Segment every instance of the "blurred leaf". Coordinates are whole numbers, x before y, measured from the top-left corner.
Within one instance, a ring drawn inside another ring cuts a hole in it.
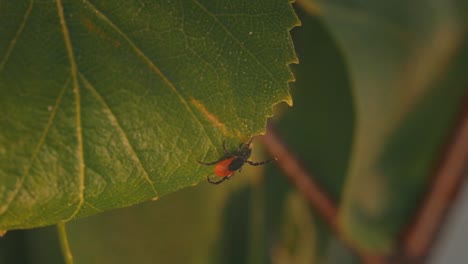
[[[157,203],[143,203],[139,205],[106,212],[86,218],[68,222],[67,227],[72,252],[76,263],[167,263],[200,264],[219,263],[224,261],[245,260],[249,258],[252,233],[253,229],[249,227],[252,209],[253,188],[246,186],[247,175],[238,175],[228,184],[214,186],[205,182],[194,188],[188,188],[182,192],[178,192],[162,197]],[[0,240],[0,246],[5,245],[9,252],[0,251],[0,263],[3,256],[7,263],[16,263],[15,260],[26,259],[21,263],[63,263],[59,247],[55,228],[40,228],[29,230],[21,230],[9,232],[6,237]],[[19,232],[24,233],[25,243],[14,245],[12,239]]]
[[[182,263],[186,264],[229,263],[259,263],[259,261],[250,261],[251,258],[262,260],[263,256],[261,252],[252,252],[259,227],[252,215],[263,212],[258,206],[256,189],[248,182],[259,174],[249,173],[251,168],[246,167],[240,175],[236,175],[226,184],[214,186],[205,182],[194,188],[188,188],[182,192],[178,192],[164,197],[156,203],[145,203],[140,205],[108,212],[84,219],[69,222],[68,226],[70,241],[77,263]],[[255,157],[258,148],[253,148]]]
[[[215,263],[235,264],[240,263],[253,263],[248,261],[250,244],[252,241],[252,235],[254,230],[251,230],[250,216],[253,211],[252,196],[253,198],[253,188],[249,186],[246,186],[230,194],[224,206],[222,218],[220,220],[222,224],[222,229],[217,246],[215,246],[216,254],[216,259]]]
[[[308,171],[313,173],[315,181],[335,200],[339,200],[345,179],[352,141],[354,117],[350,87],[342,54],[328,32],[319,19],[298,10],[298,14],[302,22],[302,26],[292,30],[292,35],[301,64],[292,66],[297,80],[292,86],[291,91],[294,101],[294,107],[285,110],[281,117],[275,117],[272,123],[288,147],[298,158],[301,165]],[[278,231],[283,227],[281,219],[288,217],[285,213],[290,193],[295,191],[283,174],[279,171],[271,167],[267,169],[265,178],[267,242],[268,253],[278,246],[287,243]],[[327,254],[335,254],[340,247],[344,251],[343,247],[335,242],[331,243],[334,239],[327,227],[316,214],[313,214],[313,242],[314,248],[310,250],[315,252],[315,264],[322,260],[331,258]],[[273,255],[270,262],[276,261]],[[311,212],[302,212],[306,216]],[[329,249],[330,245],[335,249]]]
[[[292,192],[286,200],[284,216],[281,232],[281,242],[273,248],[272,257],[272,264],[279,264],[289,263],[294,264],[305,264],[314,263],[317,258],[316,245],[319,241],[316,241],[315,227],[312,216],[308,207],[308,204],[300,194],[296,192]]]
[[[468,9],[461,10],[460,1],[349,1],[316,1],[320,14],[341,47],[346,58],[352,82],[353,102],[356,116],[355,131],[351,162],[342,199],[340,220],[347,235],[361,247],[389,254],[399,233],[412,216],[430,177],[443,142],[452,125],[463,96],[466,92],[468,59],[467,25],[463,18]]]
[[[215,263],[216,255],[220,249],[219,246],[223,243],[221,238],[224,231],[222,218],[231,195],[238,187],[230,185],[213,186],[205,182],[195,188],[188,188],[182,192],[178,192],[164,197],[156,203],[146,203],[128,208],[115,210],[77,221],[71,221],[67,226],[69,233],[70,243],[77,263],[182,263],[200,264]],[[233,230],[242,231],[243,224],[230,226]],[[230,248],[231,253],[235,254],[241,245],[236,245],[236,249]],[[239,218],[246,215],[239,214]]]
[[[62,253],[61,251],[55,226],[49,226],[49,227],[26,230],[19,230],[9,231],[5,236],[0,239],[0,263],[5,263],[26,264],[30,263],[39,264],[64,264]]]
[[[169,193],[197,182],[211,172],[212,168],[198,165],[195,161],[217,159],[221,153],[220,147],[223,139],[228,138],[237,143],[265,130],[265,117],[271,115],[271,105],[281,101],[291,102],[286,83],[293,78],[287,65],[296,61],[288,30],[299,23],[287,0],[268,1],[181,1],[176,3],[159,1],[23,1],[3,1],[0,13],[0,163],[0,229],[32,228],[88,215],[114,208],[127,206]]]

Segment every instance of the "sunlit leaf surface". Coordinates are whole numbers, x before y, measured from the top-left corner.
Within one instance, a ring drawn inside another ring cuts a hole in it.
[[[196,183],[211,173],[212,168],[200,166],[195,160],[213,160],[222,154],[221,143],[224,138],[233,146],[264,130],[267,116],[272,115],[271,106],[281,101],[291,102],[287,84],[293,78],[287,64],[296,61],[288,30],[299,23],[288,1],[203,1],[199,0],[167,1],[94,1],[88,0],[58,1],[2,1],[0,14],[0,229],[27,228],[46,225],[119,207],[127,206],[166,194]]]

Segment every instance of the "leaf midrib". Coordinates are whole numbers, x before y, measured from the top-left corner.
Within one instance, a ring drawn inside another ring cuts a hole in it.
[[[73,218],[77,214],[81,208],[84,202],[84,197],[85,165],[84,161],[83,140],[81,112],[81,105],[80,90],[78,80],[78,71],[76,62],[71,41],[70,34],[66,22],[63,9],[62,0],[56,0],[58,14],[65,44],[70,64],[70,69],[73,85],[73,89],[75,96],[75,105],[77,142],[77,152],[79,165],[78,178],[78,189],[79,187],[78,194],[79,202],[76,209],[68,219],[69,220]]]

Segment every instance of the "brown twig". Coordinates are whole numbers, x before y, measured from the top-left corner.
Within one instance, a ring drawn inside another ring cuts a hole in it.
[[[274,130],[269,127],[268,131],[264,137],[262,137],[262,142],[270,153],[278,159],[277,164],[289,178],[300,192],[305,196],[310,204],[323,219],[328,223],[331,230],[335,233],[337,237],[341,239],[345,245],[358,255],[364,263],[371,264],[380,264],[387,263],[386,259],[382,256],[370,254],[355,247],[345,239],[345,238],[338,222],[338,211],[335,203],[320,187],[313,179],[313,175],[306,171],[304,169],[299,163],[297,158],[288,150]]]
[[[402,253],[406,262],[416,263],[420,263],[424,262],[443,221],[450,206],[464,180],[464,171],[466,171],[468,163],[468,94],[464,100],[459,118],[451,137],[443,152],[439,163],[435,171],[434,179],[424,202],[412,223],[402,237]]]

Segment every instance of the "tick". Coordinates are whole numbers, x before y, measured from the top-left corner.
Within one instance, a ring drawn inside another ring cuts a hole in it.
[[[260,162],[255,162],[248,160],[251,154],[251,147],[252,139],[250,139],[248,143],[242,143],[238,146],[237,151],[231,153],[227,150],[225,145],[225,141],[223,141],[223,147],[225,156],[221,158],[216,161],[207,163],[199,161],[197,162],[203,165],[215,165],[214,172],[215,176],[221,177],[221,179],[216,181],[211,179],[208,175],[207,179],[210,184],[219,184],[225,181],[230,179],[237,171],[241,172],[243,166],[247,163],[253,166],[257,166],[265,164],[270,162],[277,159],[276,158]]]

